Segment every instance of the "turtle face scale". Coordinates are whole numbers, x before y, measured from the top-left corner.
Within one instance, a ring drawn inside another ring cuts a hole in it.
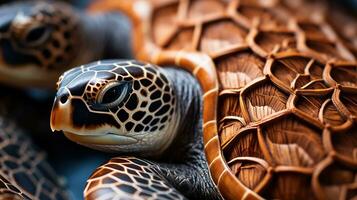
[[[133,152],[142,152],[148,154],[153,154],[160,149],[169,144],[173,138],[176,112],[175,95],[174,91],[169,81],[160,69],[155,66],[134,61],[116,61],[111,60],[92,63],[84,66],[78,67],[64,73],[60,78],[58,84],[58,89],[51,116],[51,126],[53,130],[62,130],[68,138],[78,143],[98,149],[110,151]]]
[[[75,45],[77,29],[78,17],[70,7],[60,3],[30,2],[21,2],[4,6],[0,8],[0,75],[2,80],[6,75],[7,79],[5,82],[14,79],[24,85],[32,82],[35,86],[38,78],[34,76],[48,77],[49,80],[59,76],[58,75],[65,70],[60,68],[68,65],[75,55],[73,48]],[[56,73],[52,77],[52,73]]]

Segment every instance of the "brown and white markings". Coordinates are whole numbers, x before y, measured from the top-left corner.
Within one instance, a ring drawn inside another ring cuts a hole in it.
[[[6,119],[0,118],[0,198],[3,199],[57,199],[61,200],[70,199],[69,195],[66,191],[53,170],[45,160],[45,154],[37,149],[31,141],[14,123],[10,122]]]
[[[186,199],[173,186],[168,184],[164,177],[160,176],[155,170],[152,162],[132,157],[119,157],[112,159],[107,163],[96,170],[88,181],[84,194],[86,199],[160,199]]]
[[[109,151],[137,152],[138,150],[144,154],[160,154],[170,143],[175,135],[165,134],[165,132],[174,132],[176,124],[168,123],[172,121],[178,120],[179,116],[174,113],[176,108],[174,91],[164,74],[155,66],[134,61],[114,61],[113,60],[96,62],[73,69],[65,73],[60,79],[58,83],[58,90],[51,117],[51,126],[53,130],[63,130],[68,138],[79,143],[94,148]],[[167,140],[155,140],[164,136]],[[126,146],[123,149],[119,144]]]
[[[200,81],[203,92],[203,131],[206,155],[213,180],[223,196],[228,199],[347,199],[355,197],[357,164],[356,159],[356,98],[356,47],[354,30],[345,25],[343,20],[332,19],[329,9],[324,9],[328,4],[305,1],[293,1],[197,0],[163,0],[119,2],[110,0],[106,0],[92,5],[92,11],[120,10],[129,15],[134,25],[134,49],[136,58],[160,65],[177,65],[189,71]],[[350,31],[343,31],[339,27],[348,27]],[[334,21],[335,27],[329,26],[330,20]]]
[[[51,129],[64,131],[66,136],[73,141],[92,148],[124,154],[129,154],[153,159],[153,161],[147,161],[137,158],[116,158],[98,169],[88,181],[88,185],[84,195],[88,199],[106,198],[131,199],[178,199],[191,198],[218,199],[219,195],[210,179],[208,170],[203,151],[203,143],[200,125],[201,111],[200,113],[201,92],[198,84],[194,77],[184,70],[173,67],[167,68],[159,68],[154,65],[135,61],[107,60],[85,65],[66,72],[59,80],[59,87],[54,104],[51,116]],[[175,101],[180,96],[181,102]]]

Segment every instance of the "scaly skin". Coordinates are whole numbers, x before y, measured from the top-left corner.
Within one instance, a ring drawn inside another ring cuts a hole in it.
[[[328,199],[347,199],[354,195],[356,180],[356,128],[356,82],[355,31],[353,26],[344,25],[346,20],[333,19],[327,4],[316,1],[247,1],[243,0],[221,1],[162,1],[158,0],[146,1],[138,0],[122,2],[107,0],[92,5],[92,11],[119,10],[127,14],[135,25],[133,32],[134,38],[134,53],[137,59],[145,60],[160,66],[176,65],[189,71],[198,79],[203,91],[203,135],[206,155],[213,181],[225,199]],[[341,180],[342,174],[347,174],[343,181]]]
[[[180,69],[170,68],[161,69],[144,63],[133,61],[120,61],[110,60],[106,61],[93,63],[70,70],[61,77],[58,84],[59,88],[51,116],[51,127],[56,130],[63,130],[68,138],[80,144],[103,151],[120,152],[139,156],[156,157],[155,161],[142,160],[132,157],[121,157],[115,158],[97,170],[89,180],[85,192],[85,199],[95,199],[101,197],[104,191],[107,198],[153,199],[163,197],[170,199],[184,198],[199,199],[220,199],[219,195],[210,179],[206,161],[203,151],[202,131],[200,127],[201,111],[200,90],[196,81],[190,74]],[[179,96],[181,101],[175,101]],[[103,180],[101,185],[97,180]],[[111,182],[116,184],[103,184]],[[94,124],[88,124],[89,120]],[[144,183],[149,183],[149,187]]]

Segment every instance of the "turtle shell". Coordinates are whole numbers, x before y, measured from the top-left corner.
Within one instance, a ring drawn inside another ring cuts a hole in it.
[[[203,130],[206,155],[212,178],[225,199],[340,199],[356,197],[357,171],[357,64],[353,53],[357,45],[349,41],[356,40],[356,35],[346,34],[337,18],[329,17],[324,4],[299,1],[293,4],[289,1],[189,0],[116,1],[105,0],[91,6],[92,11],[118,9],[126,13],[133,22],[134,47],[136,58],[163,66],[173,64],[190,71],[200,82],[203,92]]]

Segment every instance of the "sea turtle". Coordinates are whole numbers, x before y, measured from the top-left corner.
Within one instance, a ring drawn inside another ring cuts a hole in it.
[[[53,130],[62,130],[69,139],[88,147],[137,157],[120,156],[99,167],[89,179],[84,193],[85,199],[214,199],[222,197],[228,199],[344,199],[356,197],[357,165],[356,149],[357,143],[356,121],[357,117],[357,68],[355,54],[356,44],[344,45],[355,40],[356,35],[350,37],[329,25],[326,10],[320,8],[325,4],[318,3],[279,1],[215,0],[138,0],[126,1],[102,0],[91,5],[92,12],[119,10],[128,16],[133,28],[133,47],[135,58],[143,61],[127,60],[104,60],[81,66],[65,72],[59,79],[57,92],[51,116],[51,126]]]
[[[51,166],[48,164],[45,152],[37,147],[28,134],[35,132],[32,128],[36,128],[37,122],[33,117],[38,117],[37,112],[32,105],[35,101],[25,94],[23,90],[11,87],[14,86],[28,89],[32,86],[48,87],[49,79],[53,78],[66,69],[59,67],[55,70],[47,65],[51,61],[42,62],[40,52],[47,48],[45,44],[48,40],[58,35],[66,27],[61,24],[61,30],[54,31],[50,31],[44,28],[44,24],[51,22],[52,18],[44,15],[45,10],[48,15],[51,15],[58,11],[47,4],[39,3],[22,2],[0,6],[0,79],[1,83],[0,108],[0,199],[70,199],[70,196],[64,185]],[[56,13],[54,18],[61,18],[63,13]],[[67,12],[70,8],[67,5],[63,12]],[[58,51],[58,55],[64,52]],[[64,43],[68,41],[63,39]]]
[[[40,113],[37,109],[45,110],[44,105],[34,108],[34,100],[29,98],[23,90],[35,87],[42,89],[49,88],[55,89],[55,83],[59,75],[69,67],[97,59],[112,56],[106,52],[124,52],[123,54],[111,54],[117,56],[124,56],[128,54],[119,47],[115,51],[105,48],[105,40],[111,37],[110,33],[104,29],[109,23],[112,31],[117,22],[122,31],[128,26],[120,22],[114,17],[109,18],[109,14],[90,16],[63,3],[52,3],[36,1],[23,1],[0,6],[0,80],[1,84],[0,107],[0,199],[69,199],[70,197],[57,176],[47,162],[45,153],[37,147],[28,135],[43,127],[37,127],[41,124]],[[88,48],[92,48],[95,42],[87,43],[86,40],[96,41],[104,48],[97,46],[95,51],[85,51]],[[101,30],[94,40],[92,34],[85,38],[85,33],[92,32],[100,28]],[[81,47],[84,51],[77,51],[75,47]],[[49,129],[48,124],[42,131]],[[125,35],[120,38],[125,40]],[[120,31],[115,32],[120,35]],[[12,88],[14,86],[19,88]]]
[[[0,81],[13,86],[26,87],[42,87],[55,88],[55,83],[58,78],[65,70],[77,65],[90,62],[98,59],[116,57],[126,57],[130,56],[127,50],[130,46],[121,45],[122,40],[128,40],[125,32],[129,31],[129,25],[123,20],[118,20],[117,13],[108,13],[96,15],[89,15],[82,11],[77,10],[64,3],[56,2],[51,3],[42,1],[22,1],[3,5],[0,9],[0,24],[1,55],[0,64]],[[113,41],[118,43],[115,45],[111,46]]]

